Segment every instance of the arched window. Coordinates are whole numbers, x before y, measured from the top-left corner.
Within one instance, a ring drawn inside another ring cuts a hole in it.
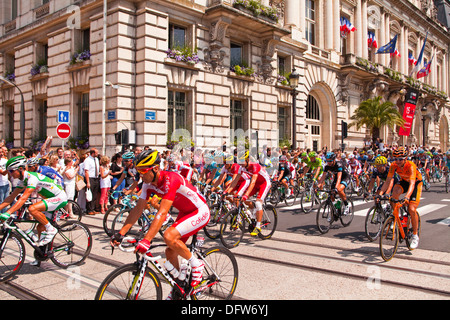
[[[308,119],[317,120],[321,120],[320,117],[320,109],[316,99],[313,96],[309,95],[308,96],[306,110],[306,118]]]

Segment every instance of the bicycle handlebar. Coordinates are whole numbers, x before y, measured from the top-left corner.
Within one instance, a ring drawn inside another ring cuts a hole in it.
[[[130,237],[124,237],[122,241],[119,245],[119,249],[124,252],[128,252],[127,253],[136,251],[135,250],[135,248],[138,242],[136,238]],[[155,257],[147,255],[150,254],[151,249],[153,249],[157,247],[166,246],[165,244],[163,245],[152,245],[146,254],[141,254],[146,260],[151,261],[156,261],[163,258],[159,255]],[[127,244],[131,245],[132,246],[127,246]],[[125,242],[125,247],[124,245]]]

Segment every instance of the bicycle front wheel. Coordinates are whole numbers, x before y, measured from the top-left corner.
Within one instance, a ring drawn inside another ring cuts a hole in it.
[[[208,223],[203,229],[207,237],[211,239],[217,239],[220,235],[220,228],[221,220],[224,214],[223,213],[223,208],[221,211],[221,206],[218,204],[216,204],[212,206],[211,211],[211,217],[209,222]]]
[[[112,223],[115,217],[119,212],[125,208],[126,207],[121,204],[117,204],[110,206],[107,210],[103,218],[103,228],[107,235],[110,237],[114,234],[113,233],[111,229],[112,227]]]
[[[228,248],[232,248],[238,246],[243,237],[244,232],[245,228],[245,220],[239,213],[236,208],[236,210],[229,211],[222,220],[220,228],[220,239],[223,245]]]
[[[278,218],[276,210],[273,206],[269,205],[267,205],[263,207],[263,216],[261,222],[261,232],[257,235],[262,239],[269,239],[273,235],[275,231],[277,226]]]
[[[384,260],[387,261],[391,260],[395,254],[397,250],[399,241],[399,234],[398,225],[396,224],[395,217],[391,216],[386,219],[386,220],[383,226],[380,238],[379,246],[381,255]]]
[[[68,200],[68,205],[70,205],[72,210],[72,214],[76,217],[78,221],[82,221],[81,220],[83,216],[83,211],[80,206],[76,201],[72,200]]]
[[[334,210],[332,202],[326,201],[322,203],[317,212],[316,219],[316,224],[317,226],[319,231],[323,234],[327,233],[329,230],[334,220],[333,210]]]
[[[198,253],[200,259],[204,261],[205,267],[203,274],[203,280],[200,286],[195,289],[195,294],[190,297],[195,300],[230,300],[235,292],[238,280],[238,267],[236,259],[231,251],[222,247],[209,248],[205,253]]]
[[[306,213],[310,213],[314,207],[315,203],[318,203],[318,200],[316,198],[314,189],[310,187],[308,187],[302,194],[300,200],[301,207],[302,211]]]
[[[69,221],[59,227],[58,232],[51,243],[50,252],[52,254],[51,259],[54,264],[62,268],[66,268],[73,265],[79,265],[87,258],[92,248],[92,235],[88,227],[78,221]]]
[[[345,227],[350,225],[354,217],[354,210],[353,201],[350,199],[346,199],[348,200],[349,212],[348,214],[344,215],[341,210],[340,220],[342,225]]]
[[[98,289],[94,300],[162,300],[162,290],[160,281],[154,271],[147,267],[146,266],[145,275],[140,283],[138,280],[140,275],[140,271],[137,264],[133,263],[122,266],[115,270],[107,276]],[[140,289],[135,287],[140,284]]]
[[[20,270],[24,262],[25,258],[25,249],[24,244],[21,238],[16,234],[9,230],[9,234],[5,233],[2,240],[2,244],[3,248],[0,253],[0,283],[8,280],[15,276]],[[5,245],[3,241],[7,241]]]
[[[381,208],[380,208],[375,205],[375,206],[371,207],[368,212],[365,219],[365,231],[366,235],[370,241],[372,241],[376,240],[379,236],[380,235],[384,220],[384,215]]]

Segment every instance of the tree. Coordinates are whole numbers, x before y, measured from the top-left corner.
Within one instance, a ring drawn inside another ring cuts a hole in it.
[[[393,130],[395,125],[403,126],[406,121],[391,101],[381,102],[382,97],[379,96],[375,98],[363,101],[350,118],[353,122],[349,123],[349,127],[355,126],[358,130],[365,125],[367,129],[369,129],[371,133],[373,141],[380,137],[380,130],[383,125],[386,125]]]

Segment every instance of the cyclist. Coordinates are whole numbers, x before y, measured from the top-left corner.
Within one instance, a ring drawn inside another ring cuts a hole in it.
[[[413,231],[413,235],[411,239],[411,248],[417,248],[419,242],[418,231],[418,217],[416,212],[419,204],[422,190],[423,178],[417,167],[413,162],[406,159],[408,154],[404,147],[400,147],[393,152],[395,162],[391,164],[387,178],[381,189],[382,194],[386,192],[396,172],[401,180],[394,185],[392,194],[392,198],[397,199],[399,198],[401,194],[406,193],[404,200],[408,203],[408,210],[411,216]]]
[[[380,156],[375,159],[374,165],[375,167],[372,173],[368,188],[369,192],[374,189],[373,188],[376,181],[378,185],[377,192],[378,195],[382,195],[383,193],[381,190],[382,186],[386,181],[390,166],[387,160],[384,156]],[[390,193],[395,183],[399,182],[396,174],[387,189],[385,193]]]
[[[123,166],[123,170],[119,178],[115,184],[115,185],[110,188],[109,193],[112,193],[111,194],[122,184],[123,180],[127,178],[128,174],[128,173],[133,167],[133,160],[135,156],[134,152],[129,151],[122,155]],[[134,177],[134,182],[130,185],[129,185],[127,189],[123,189],[123,194],[127,195],[133,192],[136,187],[138,186],[140,178],[139,172],[137,172]]]
[[[345,215],[349,214],[349,208],[347,198],[345,194],[345,189],[349,183],[350,177],[351,177],[342,161],[337,161],[335,152],[327,152],[326,156],[326,160],[327,164],[324,170],[325,173],[330,172],[335,175],[332,184],[337,191],[344,204],[341,212]],[[319,189],[322,189],[327,175],[323,174],[320,179],[318,183]]]
[[[279,157],[279,161],[278,174],[277,181],[281,182],[285,188],[286,192],[286,197],[290,197],[291,193],[291,189],[290,186],[292,186],[291,179],[292,181],[291,174],[288,164],[287,157],[283,155]]]
[[[144,182],[141,195],[136,205],[131,211],[120,231],[112,236],[111,245],[119,245],[125,235],[136,222],[146,207],[149,198],[155,194],[162,199],[154,219],[143,239],[138,242],[135,252],[145,253],[149,250],[151,242],[165,221],[168,213],[172,206],[177,209],[179,213],[175,223],[164,232],[164,240],[167,245],[166,257],[173,267],[179,270],[178,255],[188,260],[192,268],[192,279],[191,284],[194,288],[201,282],[204,265],[190,252],[185,243],[190,236],[198,232],[209,222],[210,212],[205,197],[199,193],[197,189],[178,173],[161,170],[160,165],[161,159],[158,151],[150,149],[142,152],[134,159],[134,164]]]
[[[250,234],[253,236],[257,236],[261,231],[261,222],[263,215],[263,204],[266,197],[271,187],[271,182],[270,178],[268,174],[265,170],[259,163],[255,162],[250,162],[249,155],[249,151],[245,151],[240,155],[238,157],[238,162],[240,165],[239,173],[238,176],[242,177],[243,174],[246,173],[251,176],[250,183],[247,189],[242,197],[242,201],[247,201],[249,197],[250,197],[258,193],[257,198],[255,203],[256,211],[256,226]]]
[[[39,223],[37,227],[38,234],[40,235],[38,245],[43,246],[51,242],[58,231],[49,222],[44,212],[51,214],[57,210],[67,205],[67,197],[63,188],[53,180],[41,174],[27,171],[26,168],[27,159],[22,156],[10,158],[6,164],[6,168],[10,174],[15,179],[19,179],[19,183],[12,193],[10,194],[0,206],[0,210],[11,204],[19,194],[23,192],[19,199],[4,213],[0,215],[0,220],[6,220],[10,218],[12,214],[21,208],[34,191],[44,199],[29,206],[28,211]]]
[[[37,157],[33,157],[35,158],[29,158],[27,161],[27,170],[30,172],[36,172],[48,177],[53,180],[64,188],[64,180],[62,176],[54,169],[52,167],[41,165],[41,164],[45,163],[45,159],[40,159]]]
[[[356,190],[354,191],[358,192],[360,187],[359,176],[361,175],[362,171],[361,163],[356,159],[354,154],[350,154],[348,157],[348,161],[347,165],[350,170],[349,169],[351,176],[355,179],[356,183]],[[366,163],[367,165],[367,160]]]
[[[303,172],[305,174],[310,170],[312,170],[313,178],[314,181],[317,181],[318,177],[322,175],[323,171],[323,163],[321,158],[316,155],[318,154],[314,151],[311,151],[308,155],[308,159],[310,159],[305,162],[306,165]]]

